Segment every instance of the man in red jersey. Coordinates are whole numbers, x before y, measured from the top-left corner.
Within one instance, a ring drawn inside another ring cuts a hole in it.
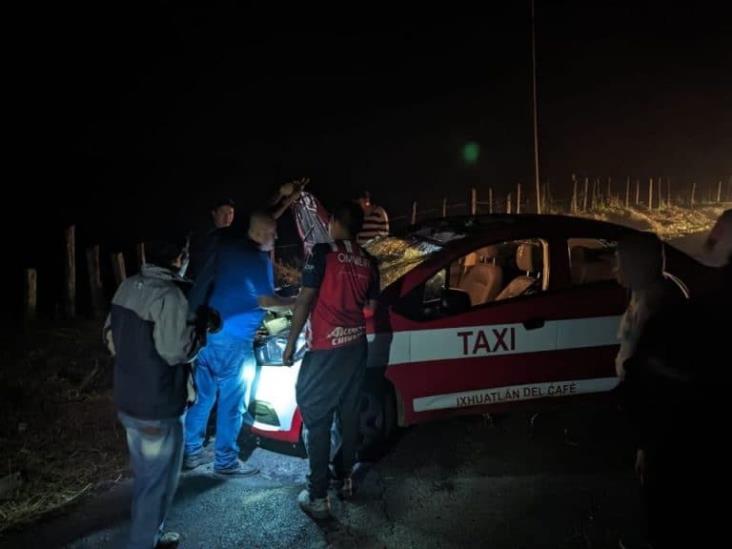
[[[373,308],[379,289],[379,276],[375,261],[355,241],[363,221],[363,212],[357,203],[343,203],[335,212],[329,225],[333,243],[316,245],[303,270],[303,287],[296,303],[292,326],[284,356],[285,364],[291,364],[297,338],[308,320],[309,350],[303,359],[296,387],[296,398],[308,433],[307,442],[310,470],[307,489],[303,490],[298,499],[303,510],[315,518],[327,518],[330,510],[327,496],[331,432],[334,414],[338,414],[342,431],[341,464],[346,475],[341,492],[344,497],[352,495],[351,471],[357,446],[361,392],[366,365],[367,349],[364,308]]]

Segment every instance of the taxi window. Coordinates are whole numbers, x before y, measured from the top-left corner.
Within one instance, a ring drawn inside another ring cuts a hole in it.
[[[617,246],[617,242],[600,239],[578,238],[570,238],[568,244],[571,282],[573,286],[578,286],[611,280],[615,280],[615,253]]]
[[[442,316],[454,314],[463,310],[446,311],[443,296],[448,292],[453,299],[456,294],[463,294],[467,309],[496,302],[500,302],[544,291],[548,286],[548,242],[538,239],[523,239],[499,243],[479,248],[456,260],[429,279],[423,286],[422,301],[423,309],[427,316]]]

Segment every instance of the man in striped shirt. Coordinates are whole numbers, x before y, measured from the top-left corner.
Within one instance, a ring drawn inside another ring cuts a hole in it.
[[[389,223],[387,213],[383,208],[372,203],[369,191],[363,191],[359,197],[358,201],[364,213],[364,218],[362,230],[357,234],[357,241],[359,245],[363,245],[372,239],[378,236],[387,236],[389,233]]]

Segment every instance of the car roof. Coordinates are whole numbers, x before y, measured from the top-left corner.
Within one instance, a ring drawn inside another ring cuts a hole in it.
[[[463,216],[431,219],[408,227],[403,231],[402,236],[417,236],[444,246],[459,242],[461,246],[473,241],[480,242],[494,236],[501,238],[515,233],[519,239],[531,234],[535,237],[579,237],[616,238],[640,231],[608,222],[584,218],[559,215],[513,214],[489,214],[487,215]],[[456,235],[462,235],[459,239]]]

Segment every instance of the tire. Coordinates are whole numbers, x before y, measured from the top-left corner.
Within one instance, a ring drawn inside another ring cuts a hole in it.
[[[362,400],[360,430],[361,434],[361,442],[358,453],[360,460],[371,460],[380,457],[388,449],[388,444],[396,429],[396,405],[393,391],[388,383],[383,383],[383,390],[365,390]]]
[[[393,390],[388,383],[384,383],[382,390],[365,389],[362,401],[360,420],[360,442],[357,451],[357,461],[373,461],[384,455],[397,429],[397,423],[396,402]],[[338,453],[338,435],[332,431],[331,438],[331,462],[336,462]],[[307,454],[307,428],[303,423],[301,435],[301,445],[306,456]]]

